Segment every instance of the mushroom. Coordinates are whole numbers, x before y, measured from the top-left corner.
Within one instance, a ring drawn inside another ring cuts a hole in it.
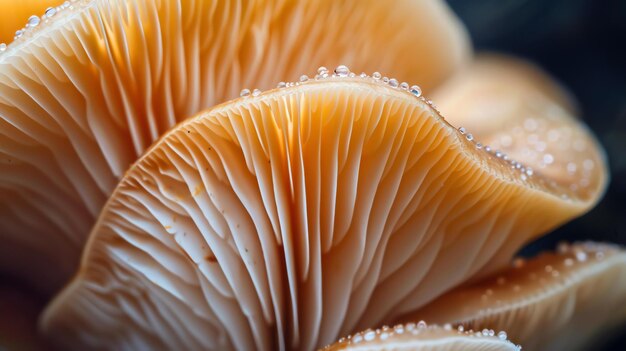
[[[428,326],[423,320],[418,323],[408,323],[404,325],[400,324],[392,328],[386,327],[374,330],[370,329],[340,340],[336,343],[323,349],[323,351],[355,350],[364,351],[440,351],[444,350],[451,351],[459,350],[466,351],[517,351],[521,350],[520,346],[514,344],[508,340],[505,332],[496,333],[492,330],[486,330],[486,334],[480,331],[476,332],[470,330],[466,331],[462,328],[458,329],[452,329],[451,325],[447,324],[442,327],[436,326]]]
[[[383,80],[380,74],[352,76],[347,66],[338,66],[332,75],[320,68],[322,78],[285,84],[278,89],[224,103],[183,122],[162,137],[127,172],[104,207],[87,244],[79,272],[70,285],[50,304],[41,321],[44,332],[68,348],[235,349],[311,349],[329,344],[339,336],[385,323],[419,308],[468,279],[481,277],[504,267],[523,243],[590,208],[604,189],[602,182],[592,179],[594,193],[572,191],[563,181],[552,179],[498,153],[485,150],[467,131],[454,129],[421,94],[420,87],[401,84],[394,78]],[[574,120],[563,121],[594,145],[593,137]],[[604,169],[603,158],[597,157],[598,167]]]
[[[49,293],[57,290],[75,270],[86,238],[102,206],[129,165],[170,127],[204,109],[237,96],[242,85],[266,89],[280,79],[296,79],[295,74],[314,69],[313,62],[331,65],[347,62],[364,71],[379,68],[422,83],[429,88],[451,73],[469,54],[469,44],[464,30],[442,1],[400,0],[391,5],[375,0],[322,1],[114,0],[69,1],[48,10],[17,35],[14,43],[0,45],[0,222],[3,228],[0,234],[0,271],[29,280]]]
[[[589,343],[601,331],[626,320],[626,251],[611,245],[585,243],[573,245],[561,245],[557,253],[547,253],[528,261],[517,259],[511,268],[498,275],[477,283],[457,289],[442,296],[423,309],[405,318],[413,320],[424,319],[437,323],[450,322],[479,330],[486,328],[506,329],[509,337],[530,350],[576,350],[591,349]]]

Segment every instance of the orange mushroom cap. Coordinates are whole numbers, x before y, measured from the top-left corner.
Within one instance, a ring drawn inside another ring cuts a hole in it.
[[[314,64],[335,65],[342,61],[364,70],[383,69],[431,87],[447,76],[468,57],[469,48],[464,30],[442,1],[402,0],[394,2],[394,7],[376,0],[320,1],[274,0],[270,1],[164,0],[79,0],[65,3],[39,18],[40,24],[30,27],[7,47],[0,47],[0,222],[3,228],[0,232],[0,270],[27,279],[49,292],[58,289],[76,268],[81,249],[100,209],[129,165],[169,128],[201,110],[237,96],[242,85],[266,89],[279,80],[296,79],[296,73],[314,70]]]
[[[310,349],[328,344],[341,335],[390,321],[422,306],[458,284],[501,268],[524,242],[586,210],[591,202],[575,193],[563,199],[560,192],[567,191],[539,173],[531,175],[503,158],[486,151],[444,120],[418,90],[376,74],[371,77],[352,76],[344,65],[331,77],[300,81],[266,93],[249,95],[214,108],[176,126],[131,167],[110,198],[92,232],[78,276],[47,310],[42,324],[46,333],[68,347],[122,347],[230,349]]]
[[[605,244],[584,243],[572,245],[560,245],[558,253],[545,253],[529,261],[515,260],[513,267],[483,281],[459,288],[442,296],[423,309],[407,316],[406,319],[415,320],[425,318],[437,323],[453,323],[480,330],[484,328],[494,328],[506,330],[510,338],[531,350],[588,350],[594,337],[618,323],[626,322],[626,253],[622,248]]]

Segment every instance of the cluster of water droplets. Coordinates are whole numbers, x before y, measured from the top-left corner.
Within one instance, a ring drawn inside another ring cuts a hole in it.
[[[315,76],[311,78],[307,75],[301,75],[297,82],[280,82],[277,86],[278,89],[296,86],[314,81],[318,81],[330,78],[357,78],[380,83],[399,90],[405,91],[410,94],[423,100],[428,104],[435,107],[432,101],[428,100],[423,97],[421,88],[417,85],[409,85],[409,83],[405,82],[400,83],[397,79],[384,76],[378,72],[374,72],[371,76],[363,72],[357,75],[355,72],[351,72],[349,68],[345,65],[338,65],[332,72],[325,67],[319,67]],[[251,90],[246,88],[241,90],[240,97],[257,96],[262,92],[258,89]]]
[[[386,326],[376,329],[368,329],[350,336],[341,338],[338,342],[339,344],[356,345],[366,343],[381,342],[394,337],[398,337],[402,335],[417,335],[443,329],[449,332],[455,332],[460,336],[484,338],[496,337],[501,340],[511,343],[505,331],[496,332],[491,329],[484,329],[481,331],[475,331],[471,329],[465,330],[464,325],[459,325],[456,329],[449,322],[440,327],[439,325],[429,326],[424,320],[416,323],[399,324],[393,327]],[[517,350],[521,350],[523,348],[519,345],[515,345]],[[325,349],[332,347],[328,346]]]
[[[45,10],[42,16],[33,15],[28,18],[24,27],[16,31],[14,37],[14,41],[19,39],[23,37],[31,31],[38,27],[42,23],[47,23],[51,18],[55,16],[60,12],[66,10],[72,10],[74,7],[74,3],[80,0],[69,0],[71,1],[66,1],[60,5],[55,7],[50,7]],[[1,53],[7,50],[8,46],[6,43],[0,43],[0,53]]]
[[[511,158],[505,153],[499,150],[494,150],[488,145],[484,145],[481,143],[476,141],[473,135],[467,131],[465,127],[461,127],[457,129],[468,141],[473,143],[477,149],[482,150],[492,156],[510,165],[512,169],[519,171],[521,179],[525,181],[534,175],[534,171],[531,167],[523,165],[522,163]]]

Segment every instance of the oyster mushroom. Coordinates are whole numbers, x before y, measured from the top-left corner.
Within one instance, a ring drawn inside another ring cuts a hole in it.
[[[242,85],[267,89],[279,79],[297,79],[296,73],[314,69],[313,62],[331,65],[347,62],[362,70],[380,68],[431,87],[445,77],[469,55],[469,45],[464,30],[441,1],[400,0],[391,5],[375,0],[323,1],[274,1],[82,0],[65,3],[39,18],[40,24],[29,28],[12,44],[0,47],[0,218],[3,228],[0,234],[0,270],[27,279],[49,292],[58,289],[76,268],[80,252],[99,211],[127,167],[170,127],[204,109],[237,96]]]
[[[78,275],[45,312],[42,323],[45,332],[67,347],[123,348],[128,347],[210,349],[310,349],[329,344],[340,335],[384,323],[425,305],[442,293],[472,277],[481,277],[504,266],[524,242],[589,209],[604,187],[596,186],[593,194],[575,192],[537,172],[530,174],[511,160],[478,147],[474,139],[448,124],[421,94],[419,88],[380,79],[380,75],[351,77],[346,66],[339,66],[331,77],[291,84],[283,88],[225,103],[186,121],[171,130],[131,167],[108,201],[91,234]]]
[[[422,321],[418,323],[399,324],[392,328],[386,327],[375,330],[370,329],[342,339],[336,343],[323,349],[323,351],[355,350],[364,351],[440,351],[444,350],[453,351],[457,350],[470,351],[520,351],[520,347],[507,340],[506,333],[501,332],[496,335],[494,331],[490,330],[486,333],[453,329],[449,324],[443,327],[435,326],[428,326]]]
[[[425,319],[438,323],[452,322],[473,329],[494,328],[506,330],[509,337],[530,350],[576,350],[589,349],[589,342],[602,331],[626,320],[626,252],[618,247],[602,244],[585,243],[571,246],[565,245],[560,247],[557,253],[547,253],[526,262],[517,259],[513,267],[492,278],[449,292],[406,319]]]

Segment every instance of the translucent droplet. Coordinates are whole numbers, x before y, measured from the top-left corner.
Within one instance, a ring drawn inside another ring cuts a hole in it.
[[[301,75],[299,79],[300,81],[301,82],[307,82],[309,79],[310,78],[306,75],[302,75],[302,77]]]
[[[356,77],[356,73],[352,72],[350,72],[349,77],[352,78]]]
[[[444,330],[448,330],[446,331],[452,330],[452,325],[449,323],[445,323],[443,326]]]
[[[387,77],[383,77],[382,80],[384,83],[389,83],[389,78]]]
[[[367,78],[367,74],[364,72],[362,72],[359,76],[362,78]]]
[[[349,75],[350,71],[348,67],[344,65],[340,65],[336,67],[334,71],[335,75],[339,76],[340,77],[346,77]]]
[[[421,329],[425,328],[427,327],[427,323],[425,321],[421,320],[417,323],[417,327]]]
[[[473,141],[474,139],[473,135],[471,134],[467,134],[466,137],[468,141]]]
[[[46,17],[53,17],[57,12],[56,8],[52,7],[50,7],[46,9],[45,13],[44,13]]]
[[[17,30],[15,33],[15,37],[16,39],[21,37],[24,33],[24,31],[20,29],[21,30]]]
[[[403,82],[400,84],[400,88],[404,90],[408,90],[409,88],[409,84],[407,82]]]
[[[399,83],[397,79],[393,78],[392,77],[389,81],[389,85],[392,87],[397,88],[399,85]]]
[[[528,176],[532,176],[534,172],[532,169],[533,168],[528,167],[527,169],[526,167],[526,173]]]
[[[482,331],[482,335],[485,336],[489,336],[489,330],[487,329],[483,329]]]
[[[355,335],[351,340],[352,343],[358,343],[362,341],[363,339],[364,338],[360,335]]]
[[[499,333],[498,331],[498,335],[497,333],[499,339],[502,340],[507,340],[507,333],[504,331],[500,331]]]
[[[381,75],[379,72],[374,72],[372,75],[373,78],[377,80],[380,80],[382,76]]]
[[[277,88],[284,88],[286,87],[286,83],[284,82],[279,82],[277,86]]]
[[[465,134],[466,133],[466,129],[463,127],[461,127],[458,129],[461,134]]]
[[[543,156],[543,160],[544,164],[549,165],[547,164],[552,164],[554,161],[554,157],[550,154],[548,153]]]
[[[326,67],[322,66],[320,66],[317,71],[319,73],[317,74],[323,75],[324,73],[328,73],[328,69]]]
[[[245,97],[250,95],[251,93],[249,89],[242,89],[240,93],[240,97]]]
[[[252,93],[252,96],[256,96],[255,97],[260,95],[261,94],[261,90],[258,89],[254,89]]]
[[[459,332],[463,332],[464,331],[464,327],[463,325],[459,325],[457,329]]]
[[[573,265],[574,264],[574,260],[570,258],[568,258],[564,260],[564,264],[569,267]]]
[[[586,253],[582,251],[577,251],[575,255],[577,260],[580,262],[583,262],[587,260],[587,255]]]
[[[420,97],[422,93],[421,89],[418,85],[414,85],[410,87],[410,92],[417,97]]]
[[[475,145],[477,149],[480,149],[484,146],[480,143],[476,143],[476,145]]]
[[[7,45],[4,43],[0,43],[0,52],[2,52],[6,50],[7,49]]]
[[[31,27],[35,27],[39,25],[40,21],[40,18],[37,16],[34,15],[29,17],[27,22],[27,26]]]
[[[367,332],[366,332],[363,337],[364,337],[364,340],[369,341],[373,340],[374,339],[376,335],[375,331],[371,330]]]

